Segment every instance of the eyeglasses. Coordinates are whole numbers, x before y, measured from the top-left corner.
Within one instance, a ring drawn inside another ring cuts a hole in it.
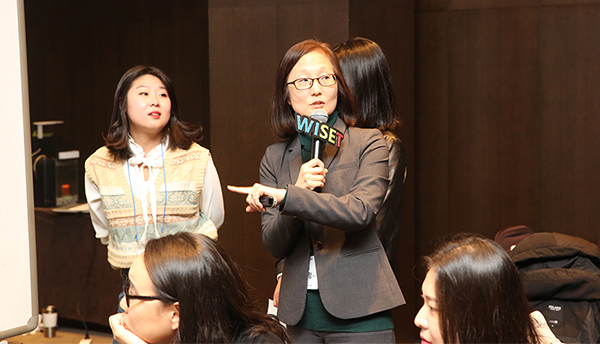
[[[314,80],[317,80],[320,85],[325,87],[329,87],[335,85],[337,78],[335,74],[326,74],[316,78],[300,78],[290,82],[286,83],[286,85],[293,84],[297,90],[305,90],[309,89],[313,86]]]
[[[130,300],[133,299],[141,300],[145,301],[158,300],[165,301],[161,298],[156,296],[150,296],[132,295],[129,293],[130,289],[130,282],[129,278],[126,278],[125,286],[123,288],[126,300],[126,304],[129,309],[130,305]]]

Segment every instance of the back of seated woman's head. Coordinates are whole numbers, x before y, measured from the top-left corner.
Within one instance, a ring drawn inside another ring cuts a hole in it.
[[[529,315],[529,308],[516,267],[507,254],[500,246],[491,240],[474,235],[463,235],[443,245],[430,256],[424,258],[428,271],[422,288],[424,304],[415,318],[415,324],[421,328],[421,338],[434,344],[445,343],[537,343],[537,335],[532,321]]]
[[[237,265],[214,240],[200,234],[178,233],[148,242],[143,257],[144,263],[158,296],[165,300],[178,300],[180,314],[179,327],[174,339],[174,343],[221,343],[232,342],[242,336],[250,338],[266,332],[273,333],[287,342],[288,338],[283,327],[274,319],[256,310],[248,297],[246,283]]]

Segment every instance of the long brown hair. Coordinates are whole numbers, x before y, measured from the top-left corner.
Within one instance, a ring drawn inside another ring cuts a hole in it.
[[[179,303],[180,320],[174,343],[231,343],[242,337],[253,339],[264,333],[270,333],[280,338],[282,342],[289,343],[290,341],[284,328],[278,321],[268,315],[258,311],[251,302],[247,293],[247,285],[238,266],[215,241],[203,235],[183,232],[148,241],[144,253],[144,262],[155,288],[156,293],[161,299]]]
[[[497,244],[491,240],[475,235],[460,235],[441,247],[429,257],[425,257],[427,267],[435,272],[435,284],[441,331],[444,343],[538,343],[539,339],[532,320],[529,314],[530,310],[516,267],[506,252]]]
[[[353,126],[356,120],[356,108],[353,97],[342,74],[337,58],[331,49],[328,44],[313,39],[309,39],[298,43],[291,47],[285,54],[279,64],[276,74],[275,90],[272,102],[271,111],[271,127],[274,133],[282,138],[289,138],[295,136],[296,132],[296,120],[292,106],[288,103],[289,99],[289,91],[287,85],[287,78],[292,69],[303,56],[314,51],[318,51],[324,54],[328,58],[332,65],[334,74],[336,75],[338,85],[337,106],[338,115],[348,126]]]
[[[183,149],[188,149],[192,143],[201,139],[202,127],[197,127],[182,121],[177,99],[173,84],[170,79],[164,72],[157,68],[149,66],[138,65],[127,71],[121,78],[117,86],[114,97],[112,114],[108,132],[104,138],[108,149],[115,159],[120,160],[127,160],[133,155],[128,146],[129,125],[129,120],[126,112],[127,106],[127,95],[134,81],[138,78],[144,75],[152,75],[158,78],[163,84],[171,101],[171,109],[170,120],[163,130],[163,136],[169,136],[169,149],[173,149],[177,147]]]

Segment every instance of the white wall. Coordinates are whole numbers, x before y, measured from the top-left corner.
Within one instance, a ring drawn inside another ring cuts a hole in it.
[[[24,12],[23,0],[0,0],[0,339],[29,331],[37,326],[38,305],[33,196],[33,188],[31,168],[31,146],[29,117]]]

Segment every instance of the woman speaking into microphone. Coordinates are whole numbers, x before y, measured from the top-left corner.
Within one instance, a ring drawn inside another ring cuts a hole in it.
[[[247,212],[261,211],[263,242],[274,257],[285,260],[278,310],[278,318],[287,325],[294,342],[395,343],[391,310],[405,302],[403,296],[373,225],[375,217],[384,197],[388,184],[388,149],[380,130],[352,128],[356,115],[354,101],[341,73],[337,58],[328,45],[314,40],[306,40],[291,47],[281,60],[276,75],[276,87],[271,110],[271,129],[284,140],[268,147],[260,164],[260,182],[250,187],[228,187],[230,191],[247,194]],[[298,128],[303,116],[310,117],[318,108],[326,112],[326,125],[342,135],[339,145],[326,140],[320,159],[311,157],[312,135]],[[263,206],[260,200],[263,195],[271,198],[271,207]]]

